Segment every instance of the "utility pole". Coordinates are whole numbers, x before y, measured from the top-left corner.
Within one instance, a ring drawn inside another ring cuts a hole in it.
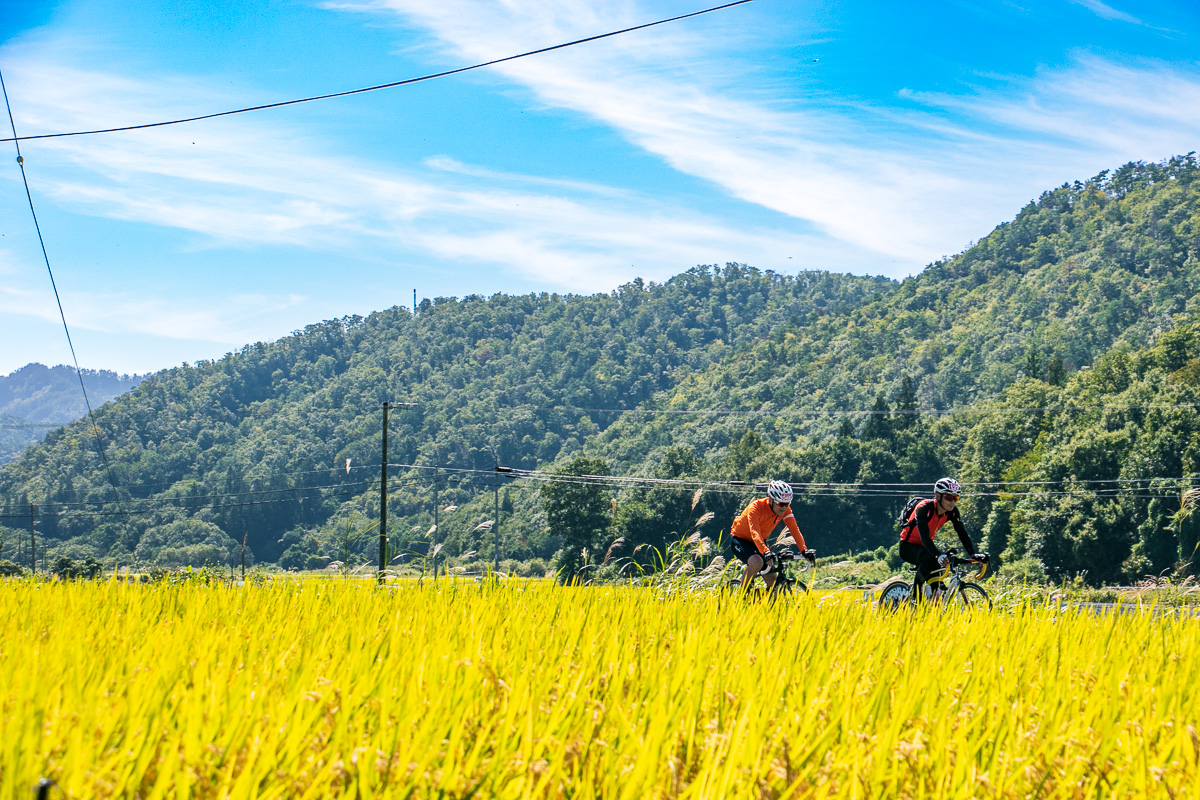
[[[434,548],[440,533],[439,520],[439,465],[435,463],[433,481],[434,529],[429,547]],[[432,569],[435,580],[437,575],[436,551],[432,561]]]
[[[494,521],[493,525],[494,537],[494,573],[499,573],[500,535],[500,518],[498,498],[498,493],[500,482],[500,478],[502,474],[510,474],[514,471],[509,467],[503,467],[496,464],[495,467],[496,477],[494,487]]]
[[[384,572],[387,566],[387,507],[388,491],[387,487],[388,473],[388,427],[389,409],[393,407],[416,407],[417,403],[403,403],[384,401],[383,406],[381,479],[381,497],[379,535],[379,564],[378,581],[382,584],[384,577]]]
[[[30,502],[29,513],[30,536],[31,542],[30,556],[31,558],[31,573],[36,573],[36,547],[34,523],[36,506]]]
[[[499,570],[500,536],[500,524],[498,499],[499,475],[497,474],[494,485],[494,522],[493,526],[494,538],[494,561],[493,574],[498,576]],[[498,473],[499,468],[498,465],[496,468]]]
[[[387,547],[387,488],[388,466],[388,428],[389,402],[384,400],[382,407],[383,413],[382,438],[381,480],[381,498],[379,532],[379,569],[377,578],[379,583],[383,582],[386,567]]]

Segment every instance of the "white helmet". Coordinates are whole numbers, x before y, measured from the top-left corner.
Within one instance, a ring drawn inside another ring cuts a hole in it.
[[[778,503],[787,504],[791,502],[793,495],[792,487],[787,483],[781,480],[772,480],[768,486],[767,493],[768,497]]]
[[[945,477],[938,480],[935,484],[935,493],[940,494],[948,494],[958,496],[961,494],[961,487],[958,481],[952,478]]]

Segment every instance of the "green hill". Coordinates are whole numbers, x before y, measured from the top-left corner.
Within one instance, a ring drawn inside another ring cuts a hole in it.
[[[80,387],[80,379],[73,367],[61,366],[48,368],[41,364],[29,364],[5,376],[0,375],[0,464],[11,461],[30,444],[41,439],[48,430],[84,417],[87,410]],[[82,370],[83,381],[93,406],[98,406],[137,385],[144,377],[137,375],[123,375],[103,370]]]
[[[990,412],[978,408],[1191,404],[1200,222],[1200,172],[1192,155],[1157,164],[1136,164],[1046,193],[969,250],[902,282],[815,272],[784,276],[739,265],[697,267],[662,284],[633,282],[605,295],[438,298],[412,313],[402,308],[314,325],[276,342],[254,344],[220,359],[161,372],[97,411],[105,455],[82,424],[56,431],[0,472],[1,513],[25,520],[31,501],[42,509],[38,524],[55,555],[178,563],[231,559],[244,535],[254,559],[292,566],[321,563],[320,555],[373,553],[368,526],[377,516],[382,401],[416,403],[391,412],[390,463],[439,466],[439,530],[428,536],[434,505],[432,471],[392,467],[390,529],[401,552],[422,554],[436,539],[448,554],[491,558],[492,467],[549,468],[587,452],[617,474],[712,482],[780,477],[802,483],[926,484],[945,472],[976,482],[967,522],[995,549],[1038,560],[1050,574],[1106,579],[1186,560],[1188,508],[1180,515],[1181,479],[1190,475],[1194,409],[1099,411]],[[811,488],[797,504],[806,536],[826,553],[892,544],[891,517],[911,488]],[[663,486],[614,490],[613,537],[659,545],[711,510],[713,534],[748,495],[710,489],[693,504],[693,490]],[[517,481],[502,489],[502,557],[548,559],[562,546],[561,532],[548,530],[535,481]],[[1034,479],[1078,484],[1036,496],[985,483]],[[1098,493],[1088,480],[1128,480],[1159,478],[1159,489]]]

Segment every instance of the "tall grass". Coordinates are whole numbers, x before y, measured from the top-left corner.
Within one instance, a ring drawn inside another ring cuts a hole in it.
[[[844,595],[806,598],[770,608],[712,594],[665,598],[650,587],[558,587],[546,582],[403,584],[381,589],[370,582],[280,581],[245,586],[0,583],[0,798],[25,798],[38,777],[51,777],[69,797],[613,797],[1064,798],[1197,796],[1200,743],[1200,622],[1175,616],[1059,614],[1030,605],[991,615],[885,615]]]

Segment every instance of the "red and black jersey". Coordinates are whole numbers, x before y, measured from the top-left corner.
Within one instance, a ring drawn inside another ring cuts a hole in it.
[[[936,557],[942,554],[934,542],[934,537],[938,529],[949,520],[951,522],[963,546],[968,558],[976,552],[973,544],[962,523],[957,507],[944,516],[936,513],[936,500],[926,499],[917,504],[901,530],[901,541],[923,546]]]

